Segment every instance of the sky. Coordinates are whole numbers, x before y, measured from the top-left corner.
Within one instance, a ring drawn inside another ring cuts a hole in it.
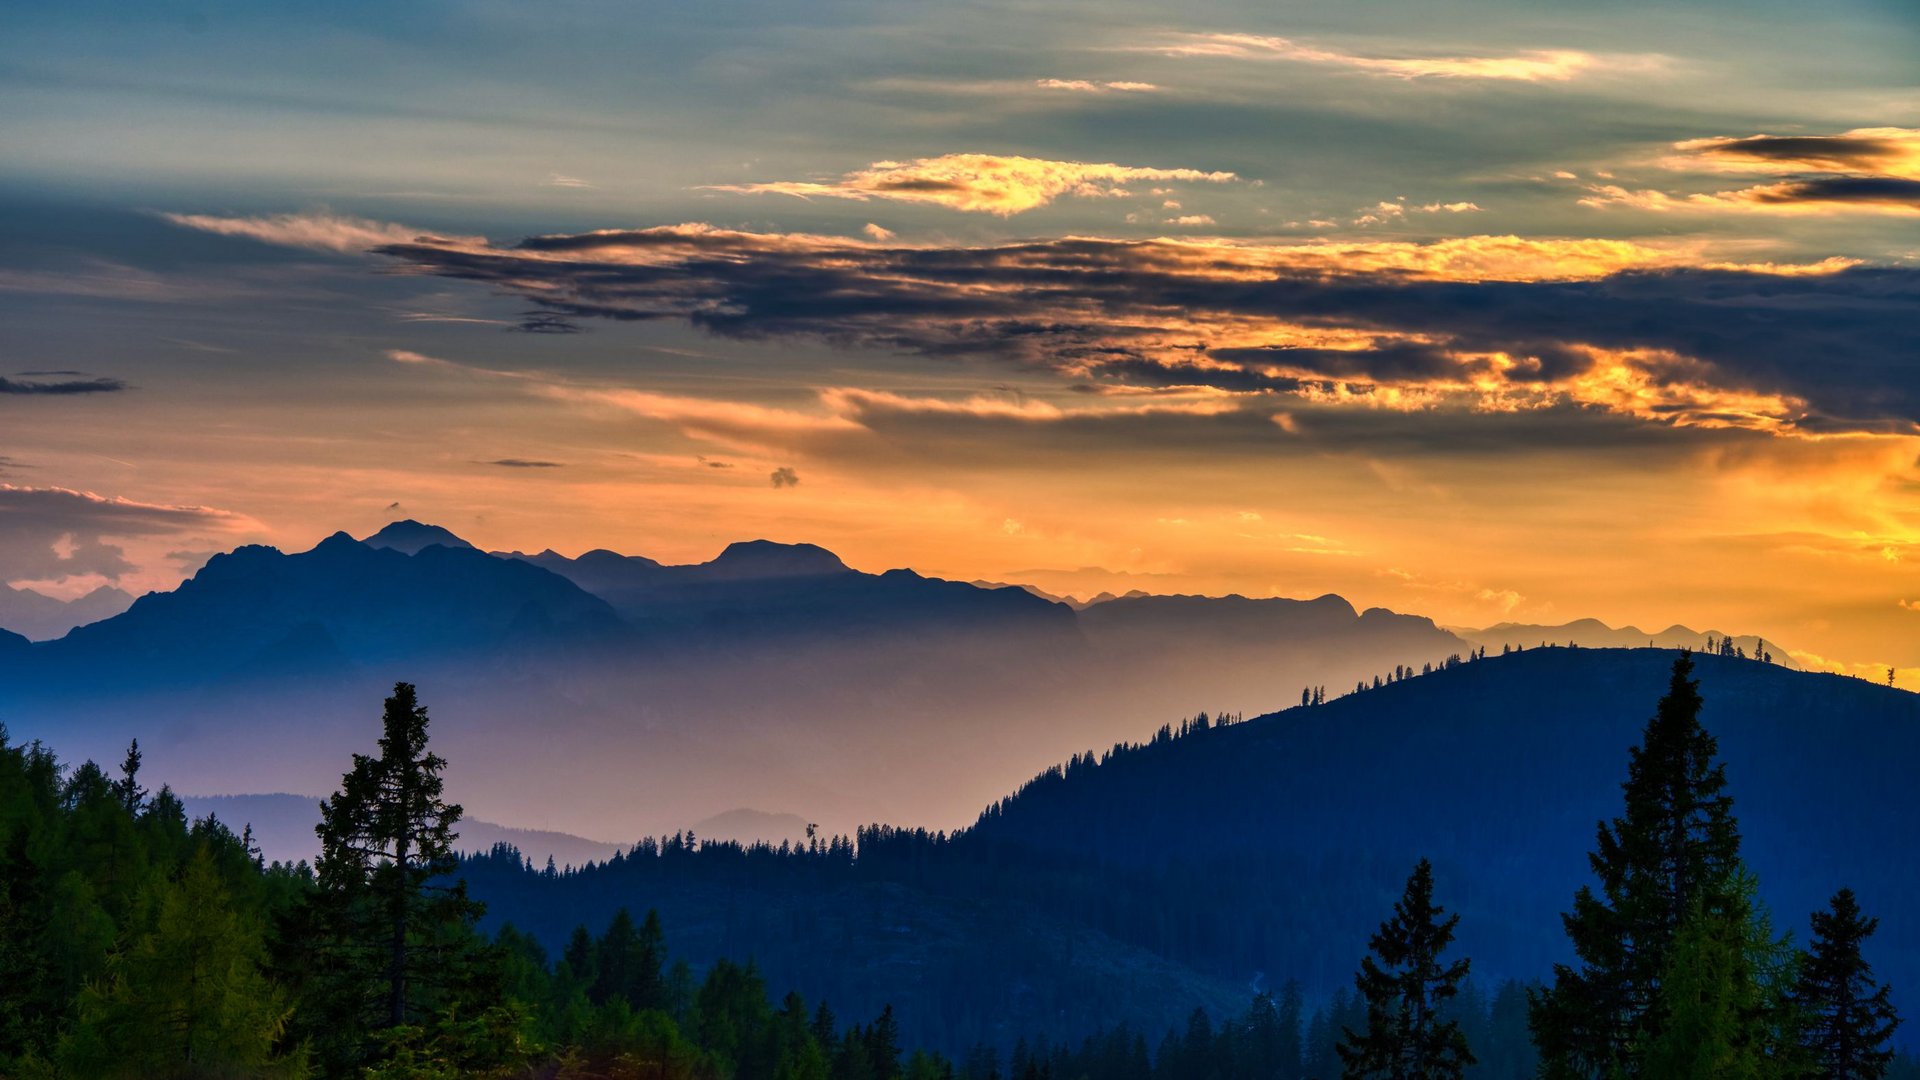
[[[437,522],[490,549],[614,549],[684,563],[753,536],[826,545],[857,567],[1035,584],[1050,589],[1342,596],[1462,626],[1576,619],[1762,634],[1810,665],[1920,682],[1920,16],[1905,0],[1624,2],[1112,3],[734,2],[129,3],[80,0],[11,13],[0,57],[0,580],[67,597],[100,585],[168,589],[215,551],[255,542],[299,551],[340,528],[362,536],[397,516]]]

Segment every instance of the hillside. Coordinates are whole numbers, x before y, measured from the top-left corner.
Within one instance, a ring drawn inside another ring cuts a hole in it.
[[[1317,996],[1342,986],[1417,857],[1433,858],[1441,902],[1462,915],[1459,939],[1482,985],[1541,977],[1567,953],[1558,917],[1584,881],[1596,822],[1617,812],[1629,749],[1665,688],[1672,651],[1551,648],[1469,662],[1335,700],[1222,727],[1210,724],[1044,774],[953,839],[887,831],[866,835],[857,861],[799,869],[767,854],[755,872],[723,849],[711,857],[768,898],[740,905],[813,905],[823,890],[888,882],[938,905],[977,901],[1005,913],[1075,925],[1225,986],[1298,978]],[[1718,736],[1752,867],[1781,928],[1795,928],[1840,885],[1851,886],[1883,924],[1871,959],[1897,988],[1920,984],[1920,921],[1905,911],[1920,870],[1886,852],[1904,850],[1920,801],[1909,779],[1920,758],[1920,697],[1864,682],[1723,657],[1697,658],[1707,728]],[[536,881],[494,874],[475,880],[494,917],[558,934],[560,921],[602,922],[618,904],[683,911],[699,921],[687,874],[641,858],[581,875]],[[780,947],[802,955],[839,946],[799,916],[784,925]],[[1194,1003],[1167,997],[1158,1006],[1170,1022]],[[961,975],[929,966],[927,979],[961,985]],[[794,983],[811,994],[808,969],[794,968]]]

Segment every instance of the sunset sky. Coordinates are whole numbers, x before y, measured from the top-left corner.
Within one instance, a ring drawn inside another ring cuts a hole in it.
[[[1031,583],[1050,589],[1342,596],[1451,623],[1603,621],[1759,633],[1814,665],[1920,682],[1920,16],[1909,0],[1625,2],[1073,3],[834,0],[677,3],[127,4],[82,0],[10,12],[0,58],[0,580],[69,596],[101,584],[168,589],[213,552],[256,541],[294,550],[403,516],[437,522],[490,549],[613,549],[684,563],[749,537],[822,543],[857,567]]]

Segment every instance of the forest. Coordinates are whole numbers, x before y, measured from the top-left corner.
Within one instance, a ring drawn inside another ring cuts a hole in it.
[[[317,864],[266,863],[247,834],[210,818],[191,822],[171,789],[145,790],[137,742],[114,772],[89,761],[68,768],[46,745],[0,740],[0,1072],[15,1077],[481,1077],[1069,1080],[1608,1077],[1846,1078],[1917,1075],[1914,1062],[1896,1053],[1894,992],[1873,970],[1878,920],[1839,882],[1799,935],[1774,922],[1747,861],[1717,741],[1705,728],[1693,657],[1680,653],[1658,705],[1629,755],[1614,815],[1600,825],[1587,858],[1590,877],[1563,905],[1563,958],[1542,981],[1477,985],[1447,876],[1425,857],[1398,871],[1404,886],[1368,916],[1378,927],[1348,966],[1348,986],[1318,1001],[1296,976],[1251,989],[1233,1008],[1199,1006],[1174,1025],[1136,1021],[1123,998],[1097,999],[1065,1026],[1055,1001],[1025,1012],[1026,1030],[991,1028],[939,1039],[911,1036],[962,1018],[901,1015],[916,998],[911,976],[896,968],[854,971],[889,1002],[845,1017],[768,980],[755,961],[668,953],[670,928],[639,889],[606,922],[573,925],[555,949],[550,934],[488,918],[485,905],[512,879],[536,889],[609,872],[606,866],[534,869],[509,848],[463,862],[453,852],[463,809],[444,798],[446,763],[430,746],[428,712],[405,682],[386,701],[377,745],[354,757],[322,809]],[[880,829],[773,850],[678,837],[636,845],[618,863],[844,880],[862,867],[934,866],[950,851],[1014,853],[969,839],[1002,813],[956,838]],[[1014,952],[983,936],[981,984],[948,989],[986,993],[990,965]],[[1219,729],[1209,721],[1164,734],[1163,741],[1198,740]],[[1042,950],[1022,979],[1040,979],[1053,956]]]

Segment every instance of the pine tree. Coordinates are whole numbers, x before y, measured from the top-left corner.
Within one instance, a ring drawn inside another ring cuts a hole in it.
[[[121,804],[129,814],[136,814],[148,793],[138,785],[137,777],[142,761],[142,756],[137,738],[132,740],[122,766],[122,779],[115,784],[115,791]]]
[[[375,1052],[374,1033],[425,1019],[465,994],[476,998],[466,1003],[475,1014],[492,1002],[483,982],[481,945],[470,929],[482,909],[466,895],[464,881],[449,883],[444,879],[458,867],[452,848],[462,808],[442,798],[444,760],[428,750],[428,717],[412,685],[400,682],[386,702],[378,757],[356,754],[338,792],[321,804],[321,823],[315,828],[322,845],[307,931],[311,936],[313,999],[323,1005],[302,1012],[335,1067],[366,1059]]]
[[[1452,940],[1460,916],[1445,917],[1445,911],[1433,903],[1432,865],[1423,858],[1413,871],[1391,917],[1370,940],[1371,955],[1364,957],[1355,983],[1366,1005],[1366,1031],[1346,1030],[1338,1049],[1347,1080],[1378,1078],[1385,1080],[1458,1080],[1475,1060],[1457,1021],[1442,1019],[1441,1007],[1456,994],[1471,965],[1467,958],[1445,963],[1440,957]]]
[[[1894,1055],[1888,1042],[1900,1021],[1890,1001],[1890,987],[1874,981],[1872,969],[1862,956],[1861,944],[1877,930],[1878,919],[1864,917],[1851,889],[1841,889],[1830,901],[1830,911],[1812,913],[1812,943],[1801,967],[1795,998],[1804,1022],[1803,1041],[1822,1080],[1877,1080],[1885,1075]]]
[[[1635,1076],[1634,1047],[1651,1045],[1660,1034],[1656,995],[1681,923],[1691,911],[1725,901],[1738,868],[1739,835],[1714,738],[1698,724],[1702,704],[1690,657],[1684,650],[1673,665],[1669,689],[1630,756],[1623,815],[1598,827],[1597,850],[1588,857],[1601,891],[1583,885],[1563,923],[1580,962],[1578,968],[1556,964],[1554,986],[1533,996],[1531,1020],[1546,1077]]]

